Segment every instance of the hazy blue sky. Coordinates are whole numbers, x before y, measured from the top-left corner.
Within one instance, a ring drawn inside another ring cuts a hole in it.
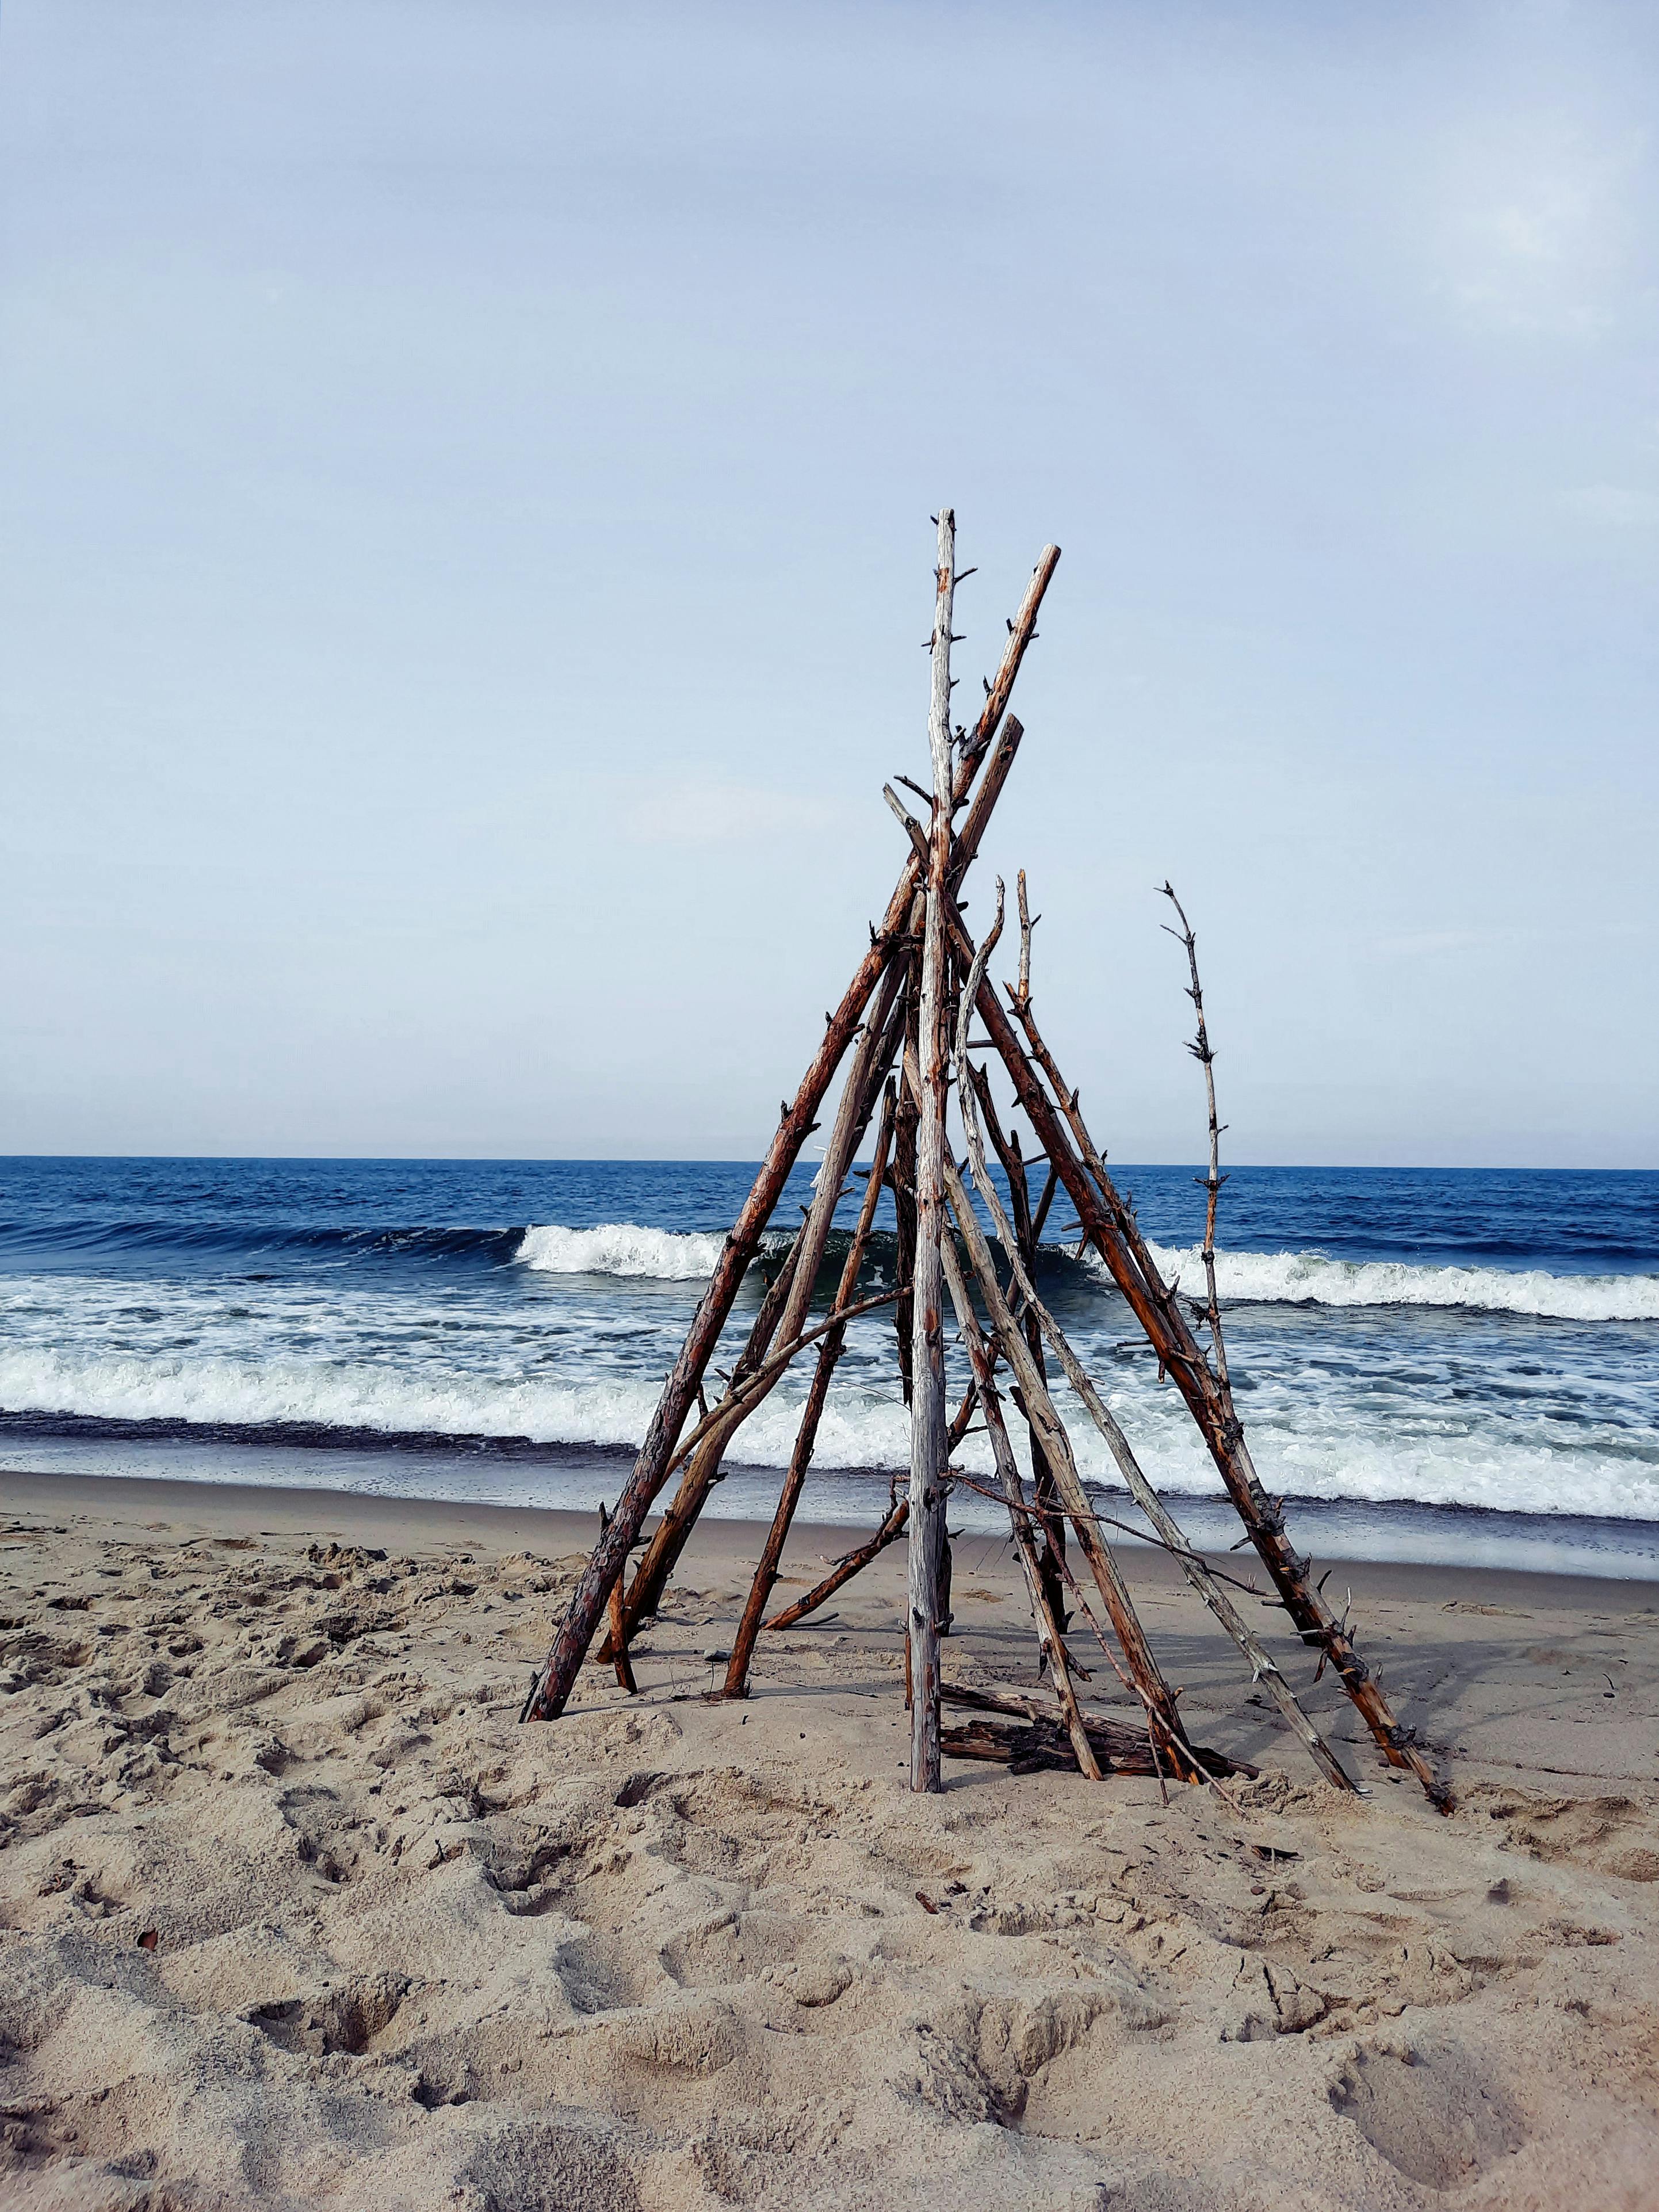
[[[965,698],[1047,538],[1065,554],[1019,697],[1028,741],[987,857],[1033,874],[1042,1007],[1111,1150],[1127,1160],[1190,1157],[1200,1127],[1176,960],[1151,888],[1172,874],[1200,927],[1231,1152],[1255,1160],[1657,1165],[1655,583],[1659,582],[1659,15],[1648,6],[559,5],[7,0],[0,17],[0,497],[3,497],[0,1150],[753,1156],[884,902],[902,852],[879,784],[923,769],[933,508],[959,511]]]

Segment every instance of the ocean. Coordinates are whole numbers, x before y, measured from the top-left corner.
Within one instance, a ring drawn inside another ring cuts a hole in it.
[[[592,1510],[617,1495],[713,1261],[755,1171],[751,1164],[15,1158],[0,1162],[0,1467],[290,1485]],[[1285,1498],[1297,1542],[1328,1558],[1432,1559],[1659,1579],[1659,1173],[1257,1168],[1239,1167],[1224,1191],[1219,1273],[1237,1401],[1263,1480]],[[1097,1263],[1079,1255],[1062,1200],[1048,1229],[1042,1285],[1171,1507],[1198,1542],[1226,1545],[1238,1534],[1188,1419]],[[890,1318],[856,1322],[820,1437],[803,1519],[873,1525],[908,1454]],[[744,1429],[710,1511],[769,1516],[811,1362],[804,1362]],[[1188,1167],[1118,1169],[1166,1268],[1196,1292],[1202,1199]],[[1079,1407],[1073,1442],[1106,1511],[1136,1522]],[[952,1527],[994,1533],[999,1510],[969,1489],[956,1493]],[[866,1292],[890,1283],[895,1252],[886,1211],[865,1269]],[[732,1349],[751,1317],[760,1284],[753,1271],[729,1333]],[[777,1219],[798,1219],[811,1166],[795,1176]],[[818,1287],[825,1303],[847,1245],[842,1232]],[[961,1455],[969,1476],[989,1476],[978,1438]]]

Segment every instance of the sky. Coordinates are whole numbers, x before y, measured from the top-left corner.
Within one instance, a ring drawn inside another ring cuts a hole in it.
[[[1042,544],[1064,551],[1015,702],[1028,734],[973,888],[970,922],[988,909],[992,870],[1031,876],[1037,1012],[1104,1145],[1126,1162],[1195,1158],[1205,1137],[1180,967],[1153,886],[1173,878],[1198,928],[1229,1157],[1244,1162],[1659,1167],[1655,585],[1659,584],[1659,14],[1642,5],[811,4],[4,0],[0,62],[0,1152],[757,1157],[889,897],[904,848],[879,789],[897,771],[924,781],[933,529],[943,501],[958,514],[962,697],[976,696]]]

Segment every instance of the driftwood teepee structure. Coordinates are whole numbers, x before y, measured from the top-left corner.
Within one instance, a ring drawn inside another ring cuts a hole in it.
[[[1022,1701],[950,1692],[953,1699],[1028,1718],[1027,1757],[1048,1748],[1091,1777],[1127,1768],[1201,1782],[1231,1767],[1190,1740],[1082,1480],[1049,1382],[1051,1359],[1101,1434],[1134,1501],[1332,1785],[1357,1788],[1218,1577],[1187,1541],[1036,1286],[1036,1253],[1050,1203],[1061,1190],[1199,1429],[1280,1605],[1305,1646],[1335,1672],[1389,1765],[1413,1771],[1435,1803],[1449,1802],[1409,1729],[1402,1729],[1257,1477],[1231,1394],[1213,1261],[1219,1174],[1214,1084],[1193,932],[1168,885],[1188,961],[1211,1124],[1203,1302],[1183,1301],[1163,1278],[1036,1021],[1030,988],[1031,923],[1020,875],[1018,980],[1000,998],[987,969],[1004,924],[1000,882],[994,924],[977,945],[963,922],[961,891],[1024,736],[1008,703],[1060,552],[1043,550],[972,728],[951,725],[955,526],[949,509],[939,514],[928,726],[933,786],[922,820],[885,789],[911,848],[889,907],[791,1102],[714,1271],[627,1484],[580,1581],[523,1711],[526,1721],[558,1716],[609,1610],[601,1653],[631,1691],[629,1640],[655,1608],[735,1435],[795,1359],[813,1350],[815,1365],[781,1498],[730,1655],[724,1694],[741,1698],[849,1322],[891,1304],[911,1423],[910,1485],[877,1532],[812,1593],[764,1625],[779,1631],[806,1615],[901,1532],[908,1539],[908,1652],[914,1790],[940,1788],[940,1632],[948,1607],[945,1512],[951,1453],[975,1420],[988,1435],[1060,1716],[1046,1727]],[[810,1203],[716,1403],[703,1389],[718,1341],[790,1175],[843,1061],[848,1065]],[[1075,1686],[1069,1599],[1142,1709],[1143,1731],[1085,1716]],[[814,1287],[854,1159],[874,1122],[873,1157],[857,1224],[829,1317],[808,1322]],[[883,1187],[893,1192],[898,1229],[897,1290],[860,1300],[860,1268]],[[1004,1129],[978,1050],[1000,1060],[1036,1144],[1028,1153],[1014,1125]],[[946,1310],[968,1356],[968,1388],[952,1418],[946,1395]],[[1029,1493],[1014,1460],[1006,1400],[1027,1427],[1033,1471]],[[651,1510],[673,1477],[678,1483],[629,1580],[626,1570]],[[986,1751],[986,1723],[951,1735],[951,1750]],[[1068,1523],[1095,1594],[1086,1597],[1066,1559]],[[967,1157],[959,1167],[946,1126],[953,1091]],[[1004,1172],[1006,1200],[990,1175],[987,1139]],[[991,1221],[1001,1261],[981,1224],[975,1194]]]

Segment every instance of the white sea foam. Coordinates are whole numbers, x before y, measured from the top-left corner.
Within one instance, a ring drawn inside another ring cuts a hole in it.
[[[507,1378],[472,1372],[407,1371],[374,1361],[82,1352],[33,1346],[0,1352],[0,1406],[13,1413],[70,1413],[102,1419],[258,1427],[286,1424],[404,1435],[526,1438],[536,1443],[635,1446],[643,1437],[661,1390],[659,1377],[618,1377],[561,1382],[544,1377]],[[902,1467],[908,1458],[908,1419],[896,1396],[859,1394],[826,1407],[815,1456],[828,1468]],[[761,1466],[781,1466],[789,1456],[801,1412],[799,1391],[780,1389],[765,1401],[742,1430],[741,1461]]]
[[[1333,1259],[1316,1252],[1252,1253],[1217,1251],[1218,1286],[1223,1299],[1255,1303],[1308,1303],[1335,1307],[1408,1306],[1466,1309],[1577,1321],[1659,1321],[1659,1274],[1558,1275],[1540,1272]],[[1170,1249],[1148,1244],[1166,1279],[1178,1275],[1185,1294],[1201,1295],[1204,1276],[1200,1248]],[[1091,1249],[1086,1263],[1103,1275],[1103,1267]]]
[[[1222,1297],[1237,1302],[1315,1304],[1334,1307],[1418,1307],[1483,1310],[1584,1322],[1659,1322],[1659,1274],[1556,1275],[1545,1272],[1334,1259],[1316,1251],[1257,1253],[1219,1251],[1218,1280]],[[550,1224],[526,1229],[515,1257],[532,1269],[559,1274],[586,1273],[676,1281],[705,1281],[717,1263],[725,1241],[717,1234],[678,1232],[629,1223],[607,1223],[583,1231]],[[1203,1283],[1199,1248],[1165,1248],[1152,1243],[1149,1247],[1166,1278],[1178,1275],[1186,1291],[1196,1294]],[[1083,1255],[1091,1271],[1104,1275],[1099,1258],[1091,1249]]]
[[[571,1379],[404,1368],[376,1360],[76,1351],[38,1345],[0,1352],[0,1405],[13,1412],[67,1413],[118,1420],[245,1425],[297,1423],[407,1435],[529,1438],[538,1443],[635,1446],[645,1433],[661,1386],[654,1375]],[[1252,1449],[1263,1479],[1273,1491],[1324,1499],[1481,1507],[1539,1515],[1585,1515],[1659,1522],[1659,1462],[1625,1430],[1602,1424],[1571,1433],[1542,1419],[1500,1430],[1441,1410],[1389,1430],[1364,1419],[1346,1404],[1283,1388],[1262,1392],[1249,1417]],[[1219,1481],[1173,1390],[1158,1389],[1149,1372],[1110,1392],[1110,1403],[1131,1432],[1149,1475],[1173,1496],[1217,1494]],[[824,1469],[900,1469],[908,1462],[908,1419],[894,1388],[852,1385],[830,1398],[819,1433],[815,1462]],[[801,1382],[794,1377],[769,1399],[743,1430],[734,1460],[775,1469],[787,1462],[799,1417]],[[1113,1463],[1080,1408],[1066,1408],[1081,1473],[1115,1486]],[[987,1483],[993,1471],[983,1438],[970,1439],[955,1463]]]
[[[64,1412],[110,1419],[249,1425],[300,1424],[401,1434],[530,1437],[532,1441],[635,1444],[643,1434],[659,1392],[660,1383],[643,1378],[560,1383],[543,1379],[501,1379],[473,1372],[405,1372],[376,1363],[276,1358],[259,1361],[216,1356],[76,1353],[37,1347],[0,1353],[0,1402],[9,1411]]]
[[[673,1280],[703,1280],[710,1275],[718,1262],[726,1239],[719,1234],[681,1233],[629,1223],[608,1223],[582,1231],[554,1224],[527,1227],[515,1257],[521,1263],[535,1270],[560,1274],[590,1273]]]
[[[1612,1421],[1576,1427],[1545,1415],[1502,1421],[1438,1404],[1383,1424],[1347,1396],[1302,1387],[1286,1378],[1250,1393],[1243,1409],[1253,1460],[1270,1492],[1333,1502],[1456,1506],[1547,1516],[1576,1516],[1659,1522],[1659,1458],[1648,1438]],[[1142,1379],[1109,1394],[1108,1403],[1132,1436],[1143,1465],[1156,1484],[1173,1495],[1222,1495],[1220,1479],[1176,1392]],[[1084,1474],[1113,1485],[1117,1479],[1085,1414],[1063,1406]]]

